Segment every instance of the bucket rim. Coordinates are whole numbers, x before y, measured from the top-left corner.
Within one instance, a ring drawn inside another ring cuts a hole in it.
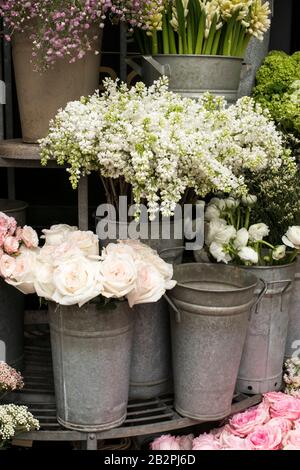
[[[215,55],[195,54],[153,54],[155,55],[149,54],[141,54],[136,56],[137,57],[177,57],[184,58],[182,57],[195,58],[204,58],[209,60],[212,59],[230,59],[238,62],[243,61],[244,61],[244,57],[233,56],[225,55]]]
[[[264,270],[281,269],[290,267],[294,267],[297,263],[297,260],[295,260],[291,263],[288,263],[283,265],[271,266],[260,266],[256,265],[252,266],[238,266],[242,269],[251,270],[251,269]]]
[[[237,291],[242,292],[247,291],[254,288],[258,285],[259,279],[253,274],[249,273],[253,279],[253,283],[243,287],[234,287],[227,289],[218,289],[217,291],[211,290],[211,293],[215,292],[222,293],[232,293]],[[198,288],[192,286],[188,286],[185,284],[178,281],[177,282],[174,288],[179,287],[187,289],[192,291],[199,292],[208,292],[207,288]],[[174,271],[180,267],[180,266],[184,266],[199,265],[204,267],[207,266],[211,267],[215,263],[183,263],[174,266]],[[239,269],[240,267],[233,265],[227,265],[219,265],[219,267],[226,268],[230,268],[230,267]]]
[[[29,205],[25,201],[19,200],[10,200],[2,198],[0,198],[0,211],[5,212],[3,213],[8,213],[21,211],[27,209]],[[13,203],[16,205],[15,207],[11,207],[7,209],[1,209],[1,202],[3,202],[6,201],[10,204]]]

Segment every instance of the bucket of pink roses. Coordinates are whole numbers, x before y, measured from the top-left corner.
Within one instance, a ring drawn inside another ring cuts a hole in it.
[[[83,232],[66,225],[58,225],[44,231],[45,245],[32,249],[22,248],[15,260],[7,258],[7,263],[16,263],[24,268],[12,270],[6,280],[20,289],[23,283],[30,284],[37,295],[49,301],[49,317],[58,423],[68,428],[83,431],[99,431],[120,425],[126,418],[129,384],[134,314],[130,308],[136,303],[142,303],[148,292],[156,293],[157,300],[164,294],[165,290],[174,286],[175,282],[171,280],[172,272],[167,279],[163,276],[162,268],[157,267],[156,261],[164,262],[156,255],[146,256],[147,248],[142,245],[139,251],[134,249],[126,242],[108,245],[99,257],[99,241],[97,236],[91,232]]]
[[[270,233],[269,227],[263,223],[251,224],[251,215],[255,210],[256,196],[244,196],[241,201],[231,198],[224,199],[213,198],[208,205],[205,218],[209,220],[206,233],[206,243],[210,256],[219,262],[233,263],[256,275],[260,281],[256,294],[259,301],[250,316],[247,336],[239,371],[237,382],[237,391],[250,394],[264,393],[280,389],[282,384],[282,373],[289,320],[289,310],[296,269],[296,259],[299,252],[300,236],[300,227],[294,226],[290,227],[282,237],[282,245],[272,245],[267,238]]]
[[[0,6],[0,14],[3,18],[4,23],[5,39],[12,42],[12,52],[23,138],[24,142],[34,142],[46,135],[49,127],[49,122],[55,115],[58,109],[66,105],[66,103],[92,93],[98,88],[99,78],[100,54],[104,11],[106,6],[106,0],[88,0],[57,2],[53,0],[47,2],[39,1],[29,2],[25,0],[3,0]]]

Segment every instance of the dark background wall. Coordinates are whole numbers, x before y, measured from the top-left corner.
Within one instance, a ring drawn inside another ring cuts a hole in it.
[[[54,223],[63,222],[73,224],[77,224],[76,215],[77,192],[71,189],[66,172],[62,170],[26,169],[16,169],[15,173],[16,179],[16,198],[29,202],[28,223],[37,227],[44,227]],[[300,0],[274,0],[274,15],[271,32],[270,50],[278,49],[290,53],[300,49]],[[113,76],[118,75],[119,70],[118,66],[119,34],[117,28],[107,25],[104,38],[102,65],[108,68],[109,73]],[[89,183],[90,224],[93,229],[93,212],[96,207],[103,199],[103,194],[96,175],[91,175]],[[17,102],[13,83],[12,82],[13,92],[14,122],[13,135],[16,138],[21,136],[18,114]],[[0,198],[7,198],[7,171],[0,168]],[[107,74],[103,71],[101,79]]]

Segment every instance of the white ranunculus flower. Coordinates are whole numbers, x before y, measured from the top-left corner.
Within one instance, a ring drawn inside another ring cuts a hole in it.
[[[227,244],[236,237],[236,230],[233,226],[222,223],[222,219],[212,220],[209,224],[207,235],[207,244],[209,245],[213,242],[217,243],[222,245]]]
[[[205,224],[205,242],[208,246],[212,243],[219,232],[222,232],[227,225],[227,222],[223,219],[214,219],[209,222],[209,223]]]
[[[219,219],[220,217],[220,210],[216,207],[218,206],[213,205],[209,205],[206,210],[205,213],[205,220],[207,221],[211,221],[215,219]]]
[[[290,226],[286,233],[282,238],[283,243],[287,246],[295,249],[300,250],[300,226],[292,226],[291,228]]]
[[[47,245],[52,245],[54,246],[59,245],[64,242],[65,242],[67,235],[71,232],[77,231],[78,229],[77,227],[66,225],[68,224],[57,224],[59,225],[54,225],[49,228],[51,229],[43,229],[42,231],[44,235],[40,238],[44,238]]]
[[[258,253],[252,248],[247,246],[242,248],[238,251],[238,255],[242,261],[247,262],[249,262],[253,264],[257,264],[258,262]]]
[[[100,261],[97,261],[88,259],[82,255],[79,255],[63,261],[57,265],[53,272],[53,281],[55,289],[54,293],[52,295],[52,300],[61,305],[73,305],[78,304],[80,307],[86,303],[100,295],[102,292],[102,279],[100,271]]]
[[[249,239],[249,234],[246,228],[240,228],[242,229],[238,230],[236,237],[233,243],[235,248],[238,249],[240,249],[246,246],[247,246]]]
[[[222,212],[223,211],[226,209],[226,201],[224,199],[218,198],[212,198],[209,203],[208,206],[214,205],[215,206]]]
[[[211,254],[217,261],[218,262],[222,262],[226,264],[232,260],[232,259],[229,253],[226,253],[223,246],[220,244],[214,242],[210,245],[209,250]]]
[[[99,241],[98,236],[91,231],[83,231],[78,230],[72,231],[67,233],[66,238],[66,242],[77,247],[82,251],[85,256],[99,256]]]
[[[127,295],[128,302],[130,307],[136,304],[149,303],[156,302],[164,295],[166,288],[170,289],[174,287],[177,281],[170,281],[166,284],[163,277],[159,271],[152,265],[147,262],[140,261],[142,262],[137,263],[137,279],[135,288]]]
[[[254,206],[256,204],[257,200],[257,196],[253,195],[246,195],[242,196],[242,203],[247,206],[250,207]]]
[[[272,258],[277,261],[283,259],[286,255],[286,247],[285,245],[281,245],[276,247],[275,248],[272,253]]]
[[[254,242],[260,241],[263,240],[264,237],[268,236],[270,231],[268,226],[266,224],[262,223],[258,223],[250,226],[248,231],[249,233],[249,239]]]
[[[136,262],[131,255],[127,253],[121,254],[112,252],[107,254],[101,264],[101,268],[100,268],[103,279],[103,285],[102,296],[109,298],[119,298],[124,296],[133,290],[135,287],[137,279],[137,271]]]
[[[36,262],[39,252],[39,248],[33,249],[29,249],[25,247],[22,247],[19,254],[16,258],[15,268],[11,275],[9,279],[6,279],[6,282],[21,291],[22,293],[27,294],[35,293],[34,283],[35,279],[35,274]]]
[[[227,209],[231,210],[232,209],[236,209],[239,205],[240,201],[232,197],[228,197],[230,198],[225,199],[225,204]]]

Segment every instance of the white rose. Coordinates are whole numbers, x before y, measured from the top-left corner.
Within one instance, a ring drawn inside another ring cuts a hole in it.
[[[11,275],[9,279],[5,279],[7,283],[15,287],[23,293],[28,294],[35,293],[34,283],[35,279],[35,271],[36,261],[39,251],[38,249],[29,249],[22,247],[19,254],[16,258],[15,268]]]
[[[0,275],[4,278],[8,278],[12,275],[16,268],[16,258],[8,255],[7,254],[3,254],[0,258]]]
[[[247,247],[244,247],[240,250],[238,251],[238,255],[240,258],[242,260],[246,262],[250,262],[253,264],[257,264],[258,262],[258,254],[253,248],[249,247],[245,246]]]
[[[157,271],[161,274],[165,281],[169,281],[172,279],[173,275],[173,265],[169,263],[167,263],[157,254],[145,254],[145,256],[140,260],[150,264],[157,269]]]
[[[36,293],[39,297],[45,298],[47,300],[52,300],[55,289],[53,278],[54,267],[51,264],[41,261],[38,257],[35,268],[35,275],[34,286]]]
[[[90,256],[99,255],[99,241],[98,236],[91,231],[83,231],[78,230],[67,233],[66,238],[67,242],[74,245],[80,249],[86,256]]]
[[[221,219],[215,219],[210,222],[207,233],[206,242],[209,246],[213,242],[222,245],[229,243],[230,240],[236,237],[236,230],[233,226],[225,224],[227,223]]]
[[[130,247],[134,252],[140,256],[142,256],[145,254],[157,254],[157,251],[153,249],[139,240],[135,240],[129,239],[127,240],[120,240],[117,242],[121,245],[124,245]]]
[[[124,296],[134,289],[137,278],[137,270],[135,261],[130,254],[109,253],[101,263],[101,268],[100,268],[103,279],[103,285],[102,296],[109,298],[113,297],[115,298],[119,298]]]
[[[264,237],[268,236],[270,231],[267,225],[263,223],[259,223],[250,226],[248,231],[249,233],[249,238],[250,240],[255,242],[263,240]]]
[[[255,205],[257,201],[257,196],[253,195],[245,195],[243,196],[242,197],[242,201],[245,206],[251,207]]]
[[[43,229],[42,231],[44,235],[44,236],[40,237],[45,239],[45,243],[49,245],[58,245],[64,242],[66,238],[67,235],[71,232],[78,230],[78,228],[77,227],[73,227],[65,224],[57,224],[59,225],[54,225],[49,228],[51,229]]]
[[[286,247],[285,245],[281,245],[276,247],[275,248],[272,253],[272,258],[277,261],[283,259],[286,255]]]
[[[223,262],[226,264],[232,260],[230,254],[225,252],[223,246],[215,242],[214,242],[210,245],[209,250],[211,254],[217,261],[218,262]]]
[[[238,230],[237,235],[235,239],[233,244],[236,249],[240,249],[246,246],[247,246],[249,239],[249,234],[246,228],[241,228],[243,229]]]
[[[282,238],[283,243],[289,247],[299,250],[300,250],[300,226],[291,226],[293,227],[289,227],[288,231],[286,233]]]
[[[53,273],[53,281],[55,290],[52,296],[53,301],[61,305],[73,305],[78,304],[80,307],[101,294],[102,288],[102,281],[100,271],[100,262],[98,261],[88,259],[82,255],[62,261],[54,270]]]
[[[110,243],[104,248],[103,249],[101,253],[101,259],[105,260],[104,259],[111,254],[122,255],[129,255],[134,259],[140,258],[141,255],[140,255],[138,250],[136,250],[132,247],[122,242],[117,242],[119,243]]]
[[[218,208],[214,205],[209,205],[206,210],[205,213],[205,220],[207,221],[211,221],[215,219],[219,219],[220,217],[220,212]]]
[[[22,230],[21,233],[21,239],[24,243],[27,248],[34,248],[38,247],[39,241],[39,239],[37,233],[32,227],[25,225]]]
[[[156,302],[164,295],[166,288],[164,280],[162,276],[156,268],[150,264],[141,261],[137,265],[137,279],[135,288],[127,295],[128,302],[130,307],[136,304],[151,303]]]

